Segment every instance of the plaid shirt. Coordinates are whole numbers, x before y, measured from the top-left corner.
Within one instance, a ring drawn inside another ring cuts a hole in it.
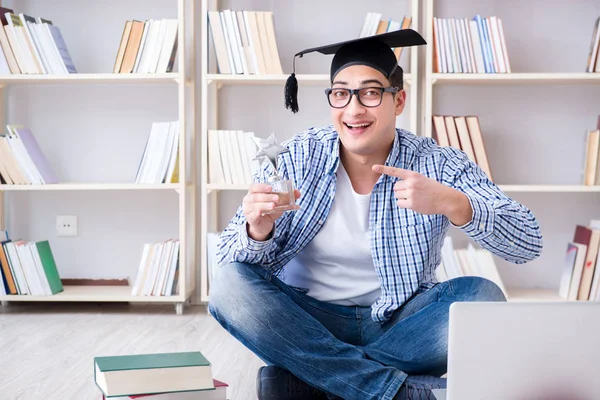
[[[285,213],[276,223],[274,234],[264,242],[255,241],[248,237],[242,205],[219,238],[217,261],[219,265],[231,262],[242,262],[258,264],[275,274],[283,273],[285,265],[313,239],[326,220],[336,192],[336,171],[340,161],[338,135],[332,125],[321,128],[312,128],[293,137],[286,145],[291,152],[279,156],[279,173],[292,181],[302,194],[298,202],[300,210]],[[439,147],[432,138],[419,137],[405,130],[397,129],[393,146],[385,165],[415,171],[464,193],[468,198],[473,210],[472,221],[458,228],[484,248],[504,259],[517,264],[524,263],[538,257],[542,248],[542,238],[538,224],[530,210],[508,197],[489,180],[486,174],[461,151],[450,147]],[[374,267],[381,281],[381,296],[372,306],[372,320],[382,323],[389,320],[394,311],[414,294],[432,287],[436,283],[435,270],[440,263],[443,240],[451,223],[443,214],[425,215],[397,206],[393,186],[400,178],[382,175],[372,190],[369,216],[370,244]],[[268,163],[254,175],[254,182],[265,182],[273,169]]]

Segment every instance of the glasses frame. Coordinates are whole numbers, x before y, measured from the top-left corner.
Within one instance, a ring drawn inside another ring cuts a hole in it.
[[[373,108],[377,107],[381,105],[384,93],[389,92],[394,94],[399,92],[401,88],[393,86],[391,87],[386,87],[370,86],[356,89],[344,88],[345,87],[328,88],[324,91],[330,106],[337,109],[341,108],[345,108],[351,102],[352,96],[356,95],[358,102],[363,106],[369,108]],[[377,89],[381,90],[380,99],[378,104],[369,106],[364,104],[361,100],[359,92],[366,89]],[[350,95],[346,104],[342,106],[333,106],[331,103],[330,94],[335,90],[345,90],[350,92]]]

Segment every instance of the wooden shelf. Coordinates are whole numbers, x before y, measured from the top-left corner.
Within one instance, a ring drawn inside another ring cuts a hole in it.
[[[102,190],[176,190],[181,189],[182,185],[177,183],[171,184],[146,184],[124,183],[65,183],[63,184],[26,185],[0,185],[0,191],[79,191]]]
[[[218,83],[224,85],[284,85],[289,76],[290,75],[252,75],[230,74],[208,74],[206,79],[208,84],[213,83]],[[298,74],[296,76],[299,85],[329,85],[329,74]],[[404,79],[406,84],[410,84],[412,80],[411,74],[405,74]]]
[[[600,73],[503,73],[476,74],[450,73],[435,73],[431,75],[433,84],[542,84],[546,83],[567,84],[594,83],[600,84]]]
[[[543,301],[545,302],[550,301],[554,302],[561,301],[567,301],[558,295],[558,289],[554,290],[550,289],[507,289],[508,293],[507,300],[511,302],[526,302]]]
[[[180,77],[179,73],[146,74],[125,74],[103,73],[96,74],[82,73],[74,74],[26,74],[0,75],[0,85],[4,86],[15,84],[85,84],[91,83],[114,84],[152,83],[156,84],[173,83],[177,82]]]
[[[132,286],[95,286],[91,285],[87,286],[80,286],[74,285],[72,286],[63,286],[64,291],[55,295],[47,296],[23,295],[10,295],[0,296],[0,301],[9,301],[64,302],[159,302],[168,303],[181,302],[185,301],[183,297],[178,295],[174,296],[135,296],[131,295]]]

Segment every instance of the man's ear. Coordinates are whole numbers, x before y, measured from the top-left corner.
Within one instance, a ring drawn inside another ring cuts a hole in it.
[[[403,111],[405,106],[406,100],[406,91],[402,89],[396,94],[395,103],[395,113],[398,117]]]

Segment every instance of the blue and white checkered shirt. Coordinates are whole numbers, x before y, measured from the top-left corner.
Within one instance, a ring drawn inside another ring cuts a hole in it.
[[[340,161],[338,134],[332,125],[321,128],[312,128],[293,137],[286,145],[291,152],[279,156],[279,173],[292,181],[302,194],[298,202],[300,210],[285,213],[276,223],[274,234],[265,242],[258,242],[248,237],[242,205],[220,236],[217,259],[219,265],[231,262],[257,263],[276,275],[313,239],[327,218],[336,190],[336,171]],[[473,210],[472,221],[458,228],[484,248],[506,260],[518,264],[534,259],[540,254],[543,242],[538,223],[529,209],[506,196],[496,185],[489,180],[486,174],[461,151],[450,147],[439,147],[432,138],[420,137],[398,128],[392,149],[385,164],[390,166],[415,171],[460,191],[468,197]],[[372,190],[369,219],[371,252],[374,266],[382,284],[380,297],[372,306],[372,320],[382,323],[389,320],[395,310],[414,294],[432,287],[436,282],[435,271],[441,260],[441,246],[451,223],[444,215],[425,215],[397,206],[393,188],[399,178],[382,174]],[[255,175],[254,182],[265,182],[273,168],[266,163]]]

